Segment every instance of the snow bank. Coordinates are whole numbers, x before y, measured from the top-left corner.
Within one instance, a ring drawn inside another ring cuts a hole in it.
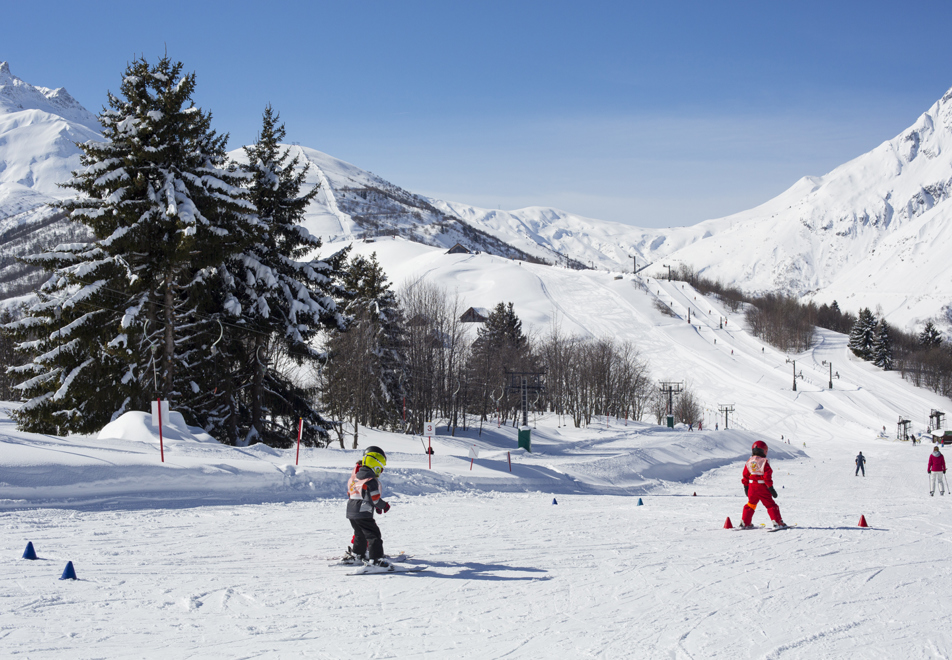
[[[144,442],[159,445],[159,427],[153,422],[151,414],[137,411],[132,411],[124,414],[114,421],[106,425],[98,434],[97,439],[102,440],[110,439],[125,440],[132,442]],[[199,427],[192,427],[187,425],[182,415],[175,411],[170,411],[168,419],[163,419],[162,430],[162,440],[169,443],[184,442],[217,442],[214,438],[206,433]]]
[[[181,415],[173,411],[163,429],[165,463],[160,462],[158,431],[147,412],[129,412],[105,427],[98,435],[59,438],[15,431],[8,409],[0,412],[0,508],[12,509],[42,505],[80,508],[107,504],[112,507],[197,506],[214,503],[284,502],[342,498],[346,479],[363,450],[302,448],[298,466],[295,449],[278,450],[261,444],[243,448],[222,445],[201,430],[187,425]],[[456,492],[540,492],[556,494],[642,495],[660,487],[669,489],[672,483],[690,483],[709,470],[745,460],[753,441],[763,436],[745,431],[695,432],[633,423],[627,426],[602,419],[583,429],[559,429],[556,416],[543,417],[533,433],[533,452],[516,449],[516,430],[510,427],[458,430],[456,436],[435,436],[431,468],[421,437],[362,430],[361,447],[374,443],[387,451],[389,462],[383,481],[386,494],[408,496]],[[802,455],[796,449],[777,447],[770,456],[779,460]],[[479,458],[470,461],[470,450],[475,447]]]

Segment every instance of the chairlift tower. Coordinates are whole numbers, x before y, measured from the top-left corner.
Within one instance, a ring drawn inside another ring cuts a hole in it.
[[[945,413],[936,409],[932,409],[929,416],[930,424],[930,430],[934,430],[943,429],[943,425]]]
[[[911,423],[911,420],[905,419],[900,416],[898,423],[897,432],[897,439],[903,441],[909,440],[909,427]]]
[[[522,424],[518,434],[518,446],[531,452],[531,432],[528,425],[529,392],[536,394],[535,401],[545,392],[545,371],[537,372],[519,372],[506,370],[506,374],[508,382],[507,389],[509,393],[518,393],[521,401],[522,417]]]
[[[729,420],[728,415],[734,412],[734,404],[719,404],[719,412],[724,414],[724,428],[725,430],[729,428],[728,423]]]
[[[675,394],[680,394],[683,390],[683,382],[667,381],[660,381],[660,391],[667,396],[667,428],[674,428],[673,398]]]

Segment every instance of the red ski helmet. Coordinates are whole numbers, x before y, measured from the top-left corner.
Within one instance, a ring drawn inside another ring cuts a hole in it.
[[[759,440],[754,442],[752,446],[752,451],[758,449],[762,450],[765,456],[769,448],[765,442]]]

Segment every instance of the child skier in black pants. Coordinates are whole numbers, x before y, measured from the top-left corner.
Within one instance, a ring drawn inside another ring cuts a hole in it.
[[[381,532],[374,519],[374,512],[385,513],[390,510],[390,505],[381,498],[381,489],[378,478],[386,465],[386,456],[382,449],[372,446],[367,449],[361,462],[361,466],[352,474],[348,482],[348,499],[346,515],[354,530],[353,546],[352,550],[357,559],[364,559],[366,555],[372,565],[387,568],[392,568],[389,562],[385,560]]]

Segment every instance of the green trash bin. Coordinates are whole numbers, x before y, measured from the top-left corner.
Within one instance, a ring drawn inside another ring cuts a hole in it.
[[[672,415],[668,415],[667,418],[667,427],[673,429],[674,427],[674,416]]]
[[[531,453],[531,430],[527,427],[521,427],[518,432],[518,448],[524,448],[526,451]]]

